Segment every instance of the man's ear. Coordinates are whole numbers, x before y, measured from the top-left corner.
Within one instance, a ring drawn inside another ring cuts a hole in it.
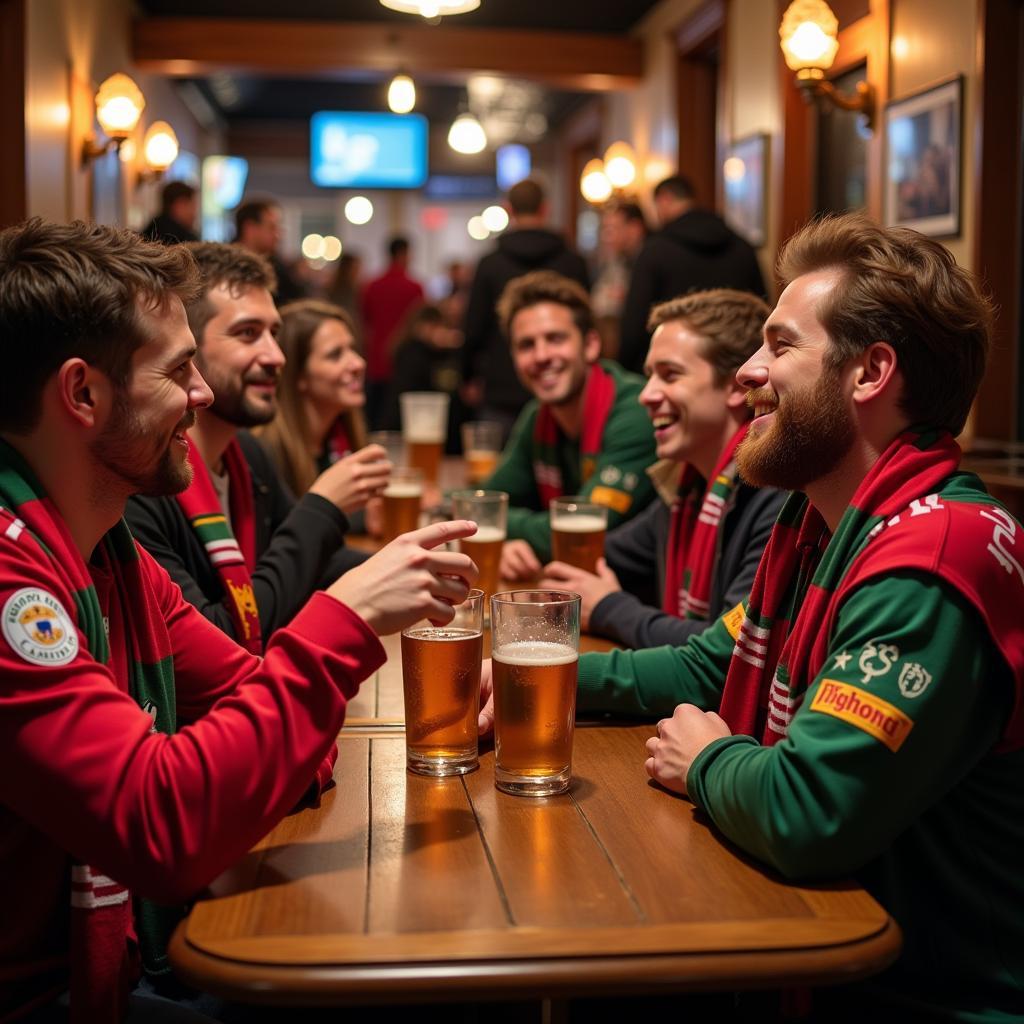
[[[590,329],[584,337],[584,356],[587,363],[591,364],[595,362],[600,358],[602,345],[601,338],[596,330]]]
[[[873,400],[895,385],[895,379],[898,372],[897,356],[892,345],[884,341],[878,341],[870,344],[854,362],[852,369],[853,377],[853,401],[858,402],[867,402]]]
[[[113,404],[114,388],[108,376],[96,367],[75,356],[67,360],[59,367],[56,376],[57,399],[60,407],[80,425],[88,429],[94,429],[106,422]]]
[[[740,410],[746,408],[746,397],[748,392],[747,388],[739,384],[734,374],[730,376],[725,387],[726,399],[726,407],[731,411]]]

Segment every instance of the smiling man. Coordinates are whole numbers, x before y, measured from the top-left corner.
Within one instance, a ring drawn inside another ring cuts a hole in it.
[[[7,371],[0,384],[0,870],[7,881],[0,939],[0,1019],[102,1022],[210,1019],[132,989],[142,969],[166,972],[165,941],[187,902],[291,811],[313,781],[331,778],[332,751],[349,699],[386,658],[378,638],[427,617],[447,622],[477,574],[467,556],[434,549],[475,531],[471,523],[439,524],[398,540],[321,592],[269,641],[262,659],[237,645],[187,603],[164,570],[135,543],[121,517],[129,494],[179,492],[192,478],[184,429],[213,399],[192,359],[197,349],[182,305],[198,290],[196,267],[186,248],[144,242],[134,233],[97,225],[47,223],[37,219],[0,232],[0,343]]]
[[[548,502],[561,495],[580,495],[607,508],[610,528],[637,514],[651,500],[654,490],[645,470],[654,459],[654,444],[647,416],[636,402],[644,381],[611,362],[599,360],[600,346],[586,291],[578,284],[552,271],[536,271],[511,281],[502,293],[497,313],[508,337],[513,363],[520,381],[535,396],[519,417],[498,467],[484,487],[509,492],[508,540],[503,548],[501,573],[507,580],[535,577],[552,554]]]
[[[751,483],[795,490],[771,536],[748,599],[683,647],[580,657],[579,708],[664,716],[648,746],[647,772],[670,790],[686,793],[725,837],[788,877],[809,880],[853,875],[892,913],[904,935],[903,953],[892,968],[860,987],[820,993],[822,1020],[928,1020],[1001,1021],[1019,1019],[1024,1000],[1024,711],[1024,530],[972,475],[957,471],[961,453],[953,438],[962,429],[985,368],[992,310],[978,285],[941,244],[907,229],[886,229],[852,214],[809,224],[787,243],[778,267],[786,288],[766,324],[763,347],[737,372],[757,415],[737,454],[740,473]]]
[[[348,521],[342,509],[356,486],[365,499],[383,490],[390,469],[380,448],[370,447],[328,468],[296,502],[287,493],[266,451],[244,429],[269,422],[275,416],[277,383],[285,358],[275,338],[282,323],[271,295],[275,274],[263,258],[237,245],[195,243],[187,246],[199,266],[202,289],[186,306],[190,326],[198,342],[196,361],[213,391],[213,404],[197,413],[189,454],[194,476],[189,488],[172,496],[138,496],[130,501],[126,517],[135,536],[180,585],[185,598],[236,640],[258,654],[273,631],[286,624],[318,587],[324,587],[367,556],[343,546]]]
[[[695,293],[654,307],[648,325],[653,334],[645,365],[648,380],[639,398],[653,425],[658,462],[647,471],[660,495],[642,512],[607,536],[604,561],[596,575],[557,561],[547,565],[541,585],[565,589],[581,594],[581,627],[635,649],[686,642],[747,596],[765,546],[785,496],[783,491],[755,488],[741,479],[734,454],[746,435],[753,412],[747,405],[745,389],[735,380],[736,369],[759,347],[768,305],[754,295],[726,288]]]

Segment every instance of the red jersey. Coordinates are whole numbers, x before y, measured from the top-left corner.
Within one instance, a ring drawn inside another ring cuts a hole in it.
[[[411,309],[423,302],[424,294],[423,289],[419,283],[407,275],[403,267],[392,264],[385,273],[368,284],[363,294],[362,307],[365,330],[365,343],[368,379],[375,381],[386,381],[391,377],[392,363],[391,356],[396,333]]]

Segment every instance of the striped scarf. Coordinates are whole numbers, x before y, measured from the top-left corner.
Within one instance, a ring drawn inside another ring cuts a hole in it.
[[[895,439],[864,478],[831,538],[821,515],[802,494],[794,494],[784,506],[759,565],[727,675],[719,712],[734,732],[761,737],[765,746],[782,740],[807,688],[824,666],[836,616],[846,596],[867,579],[909,568],[939,576],[974,604],[1017,680],[1017,702],[1002,742],[1007,749],[1024,745],[1024,628],[1020,614],[1024,592],[1024,530],[994,502],[944,502],[938,491],[957,468],[961,451],[948,433],[907,431]]]
[[[615,380],[599,363],[593,363],[590,368],[585,386],[580,444],[580,485],[585,484],[592,473],[602,446],[604,429],[615,400]],[[534,426],[535,455],[534,462],[534,473],[543,509],[547,510],[550,501],[564,494],[562,477],[557,450],[559,427],[549,406],[541,405]]]
[[[666,613],[680,618],[706,620],[710,614],[709,600],[718,538],[728,501],[739,481],[734,455],[735,449],[746,434],[750,423],[743,423],[723,449],[708,482],[704,480],[692,465],[687,464],[672,506],[666,555],[666,573],[663,608]]]
[[[156,600],[141,569],[139,553],[123,519],[102,538],[94,557],[115,581],[113,597],[121,607],[128,658],[112,657],[99,598],[92,578],[58,509],[46,495],[33,472],[17,452],[0,440],[0,529],[10,538],[35,545],[74,595],[74,607],[68,610],[90,657],[113,672],[119,689],[127,693],[154,719],[153,731],[176,732],[176,708],[171,641]],[[132,928],[132,902],[128,889],[86,864],[74,864],[71,869],[71,1009],[73,1022],[118,1021],[124,1012],[128,992],[138,974],[136,958],[128,946]],[[184,908],[159,907],[145,900],[137,900],[135,924],[143,963],[150,973],[166,973],[170,968],[166,956],[167,941]]]
[[[223,454],[224,465],[230,482],[230,500],[231,522],[225,517],[204,460],[190,437],[188,457],[193,470],[192,484],[175,497],[190,525],[203,545],[213,567],[220,576],[225,594],[231,598],[228,607],[232,617],[237,642],[253,654],[262,655],[262,635],[251,574],[255,568],[255,513],[250,472],[237,439],[232,440]]]

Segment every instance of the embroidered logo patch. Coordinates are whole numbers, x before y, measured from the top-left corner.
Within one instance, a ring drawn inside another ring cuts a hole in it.
[[[925,691],[932,681],[932,674],[917,663],[907,663],[902,666],[898,679],[899,690],[903,696],[909,699],[918,697]]]
[[[8,598],[0,615],[3,634],[13,650],[28,662],[43,665],[63,665],[74,659],[79,651],[79,638],[70,617],[62,605],[52,594],[37,588],[22,588]]]
[[[885,644],[877,644],[873,641],[869,641],[862,650],[858,664],[863,675],[860,681],[863,685],[869,683],[873,678],[887,674],[900,656],[899,650],[895,645]]]
[[[723,623],[734,641],[738,639],[741,627],[745,618],[745,611],[742,602],[728,612],[723,614],[722,619]]]
[[[914,725],[913,721],[893,705],[870,693],[855,686],[826,678],[821,684],[809,710],[827,714],[846,722],[867,733],[883,743],[893,752],[898,751]]]

